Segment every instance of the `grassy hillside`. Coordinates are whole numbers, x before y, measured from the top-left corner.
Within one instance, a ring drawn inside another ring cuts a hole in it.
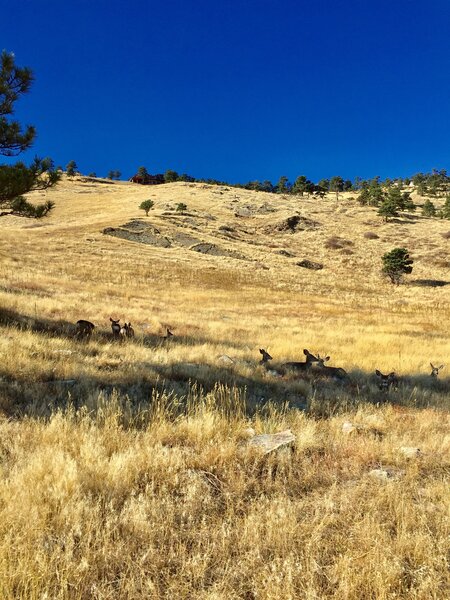
[[[298,198],[203,184],[177,183],[154,187],[76,178],[29,199],[52,199],[57,207],[43,221],[1,216],[0,365],[0,474],[2,481],[0,496],[0,589],[2,598],[384,598],[446,598],[448,590],[448,514],[450,358],[450,222],[409,213],[384,224],[373,208],[360,207],[354,197]],[[300,378],[279,368],[284,361],[303,360],[303,348],[331,357],[329,364],[347,369],[349,380],[337,381],[315,371]],[[381,254],[399,245],[407,247],[416,262],[404,285],[393,286],[380,278]],[[296,437],[294,448],[263,456],[246,447],[249,426],[258,434],[291,429]],[[109,317],[132,322],[137,337],[120,343],[112,338]],[[379,390],[374,370],[399,374],[399,388],[386,393]],[[97,326],[89,341],[76,340],[75,322],[87,318]],[[259,366],[259,348],[267,348],[274,359],[270,371]],[[429,376],[430,363],[446,365],[436,381]],[[148,217],[137,207],[145,198],[155,201]],[[311,270],[298,265],[303,259],[323,264],[322,270]],[[409,448],[421,448],[411,459],[404,450]],[[185,214],[175,211],[180,202],[188,205]],[[164,341],[167,326],[175,335]]]

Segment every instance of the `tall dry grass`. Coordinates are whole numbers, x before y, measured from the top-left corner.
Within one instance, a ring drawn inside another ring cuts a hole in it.
[[[448,597],[449,507],[448,501],[450,364],[438,381],[429,377],[429,362],[445,363],[450,355],[449,286],[435,287],[433,281],[446,283],[444,221],[421,219],[383,225],[370,209],[358,207],[353,199],[302,200],[205,186],[176,184],[150,189],[123,183],[94,186],[75,179],[47,192],[57,204],[53,215],[39,223],[9,217],[1,219],[0,351],[2,358],[0,369],[0,598],[236,598],[443,599]],[[155,210],[147,220],[173,239],[181,231],[240,252],[247,260],[203,256],[181,246],[162,250],[101,235],[101,229],[143,217],[136,208],[146,196],[155,199]],[[314,375],[300,379],[287,375],[280,377],[258,365],[260,346],[270,349],[275,371],[284,360],[303,360],[303,347],[332,357],[331,363],[349,371],[349,382],[338,382]],[[415,261],[413,277],[423,283],[391,287],[379,278],[379,256],[398,243],[411,247]],[[251,426],[259,433],[291,429],[296,436],[295,447],[264,457],[246,448],[246,430]],[[298,211],[321,226],[293,234],[265,234],[266,227]],[[137,338],[120,344],[112,339],[109,316],[133,322]],[[400,374],[400,389],[380,393],[374,373],[375,368]],[[76,341],[74,325],[79,318],[93,320],[97,330],[90,341]],[[299,257],[323,261],[325,269],[314,273],[295,265]],[[369,475],[374,468],[390,467],[399,477],[382,481]],[[326,244],[333,236],[351,242],[352,256]],[[190,216],[171,218],[171,208],[180,200],[188,204]],[[225,241],[218,228],[224,224],[235,229],[236,239]],[[408,460],[401,447],[420,447],[421,455]],[[233,216],[240,205],[254,211],[248,219]],[[168,342],[161,337],[169,325],[176,335]],[[273,213],[257,212],[262,203],[270,203]],[[341,428],[347,420],[355,426],[349,436]],[[365,238],[366,231],[376,231],[378,237]],[[287,249],[293,258],[278,253]]]

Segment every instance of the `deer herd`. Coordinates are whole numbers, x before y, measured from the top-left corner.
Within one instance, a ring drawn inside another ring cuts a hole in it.
[[[270,368],[269,363],[274,358],[264,349],[260,347],[259,351],[262,357],[259,363],[268,373],[277,376],[283,376],[289,373],[300,374],[304,374],[308,372],[324,377],[345,381],[350,380],[347,373],[343,368],[324,365],[330,360],[330,356],[321,357],[320,354],[314,355],[309,350],[304,349],[305,360],[297,362],[286,362],[273,369]],[[135,332],[130,322],[121,324],[119,319],[110,318],[113,339],[118,340],[122,340],[135,337]],[[397,389],[399,384],[399,380],[395,372],[384,374],[377,369],[374,372],[378,379],[378,386],[380,390],[386,392]],[[77,321],[76,326],[76,335],[77,339],[89,339],[93,333],[95,326],[92,322],[82,319]],[[438,378],[439,371],[444,368],[443,364],[437,367],[430,363],[431,369],[429,376],[434,379]],[[160,338],[163,340],[169,340],[174,335],[170,329],[166,327],[166,334]]]
[[[297,362],[290,362],[282,363],[277,369],[269,370],[269,362],[273,358],[266,350],[261,348],[259,351],[262,357],[259,363],[270,373],[276,376],[282,376],[289,372],[298,373],[302,373],[309,372],[320,376],[332,378],[344,381],[348,380],[348,374],[343,368],[337,367],[331,367],[324,364],[330,360],[330,356],[321,357],[320,354],[314,355],[308,350],[304,348],[303,352],[306,357],[305,361]],[[378,379],[378,386],[380,391],[398,390],[399,380],[395,372],[384,374],[376,368],[375,373]],[[444,368],[443,364],[437,367],[430,363],[431,369],[430,377],[434,379],[438,378],[439,371]]]
[[[126,338],[135,338],[135,332],[131,322],[120,324],[120,319],[112,319],[110,316],[111,327],[113,339],[118,340],[123,340]],[[92,322],[82,319],[77,321],[76,326],[76,335],[77,339],[89,339],[93,333],[95,326]],[[174,335],[170,329],[166,327],[166,334],[160,339],[167,340]]]

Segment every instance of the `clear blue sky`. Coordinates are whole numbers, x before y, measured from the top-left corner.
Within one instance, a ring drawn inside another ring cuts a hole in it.
[[[289,177],[305,174],[313,180],[338,174],[346,178],[379,176],[385,178],[450,167],[450,0],[13,0],[1,0],[0,47],[15,53],[17,65],[32,67],[36,79],[31,91],[17,103],[16,117],[37,127],[38,136],[32,151],[21,157],[50,156],[63,167],[73,158],[83,173],[94,171],[100,176],[115,168],[128,178],[143,164],[151,172],[164,172],[168,167],[198,177],[223,179],[231,182]]]

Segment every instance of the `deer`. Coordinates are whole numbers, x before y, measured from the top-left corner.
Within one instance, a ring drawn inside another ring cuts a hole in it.
[[[120,338],[121,334],[122,327],[120,324],[120,319],[116,320],[115,320],[110,317],[111,325],[113,336],[116,339]]]
[[[259,351],[262,356],[261,361],[260,359],[259,364],[267,367],[268,366],[267,364],[271,359],[272,361],[272,356],[264,349],[259,349]]]
[[[304,349],[303,352],[306,357],[306,360],[302,362],[291,362],[283,363],[280,367],[284,370],[289,370],[299,372],[304,372],[311,368],[312,364],[319,362],[319,358],[311,353],[306,349]]]
[[[134,329],[131,324],[131,322],[129,322],[128,325],[126,323],[126,336],[129,338],[133,338],[135,337],[135,333]]]
[[[435,367],[430,361],[430,365],[432,370],[430,374],[430,377],[437,379],[438,377],[439,371],[444,368],[444,365],[442,363],[439,367]]]
[[[131,323],[126,323],[125,321],[124,325],[121,326],[120,330],[120,334],[123,338],[127,337],[130,338],[134,337],[135,333],[133,327],[132,329]]]
[[[93,332],[95,325],[89,321],[81,319],[77,321],[76,326],[77,330],[76,331],[76,335],[78,339],[85,338],[90,338]]]
[[[388,374],[383,374],[377,369],[375,373],[379,379],[378,386],[381,391],[388,392],[391,388],[396,389],[398,388],[398,379],[394,371]]]
[[[326,366],[324,363],[330,361],[330,356],[322,357],[318,353],[317,358],[317,362],[318,364],[317,369],[320,374],[330,377],[337,378],[343,380],[348,378],[348,374],[343,368]]]
[[[166,335],[161,337],[164,340],[168,340],[175,335],[170,331],[170,330],[167,326],[166,328]]]

